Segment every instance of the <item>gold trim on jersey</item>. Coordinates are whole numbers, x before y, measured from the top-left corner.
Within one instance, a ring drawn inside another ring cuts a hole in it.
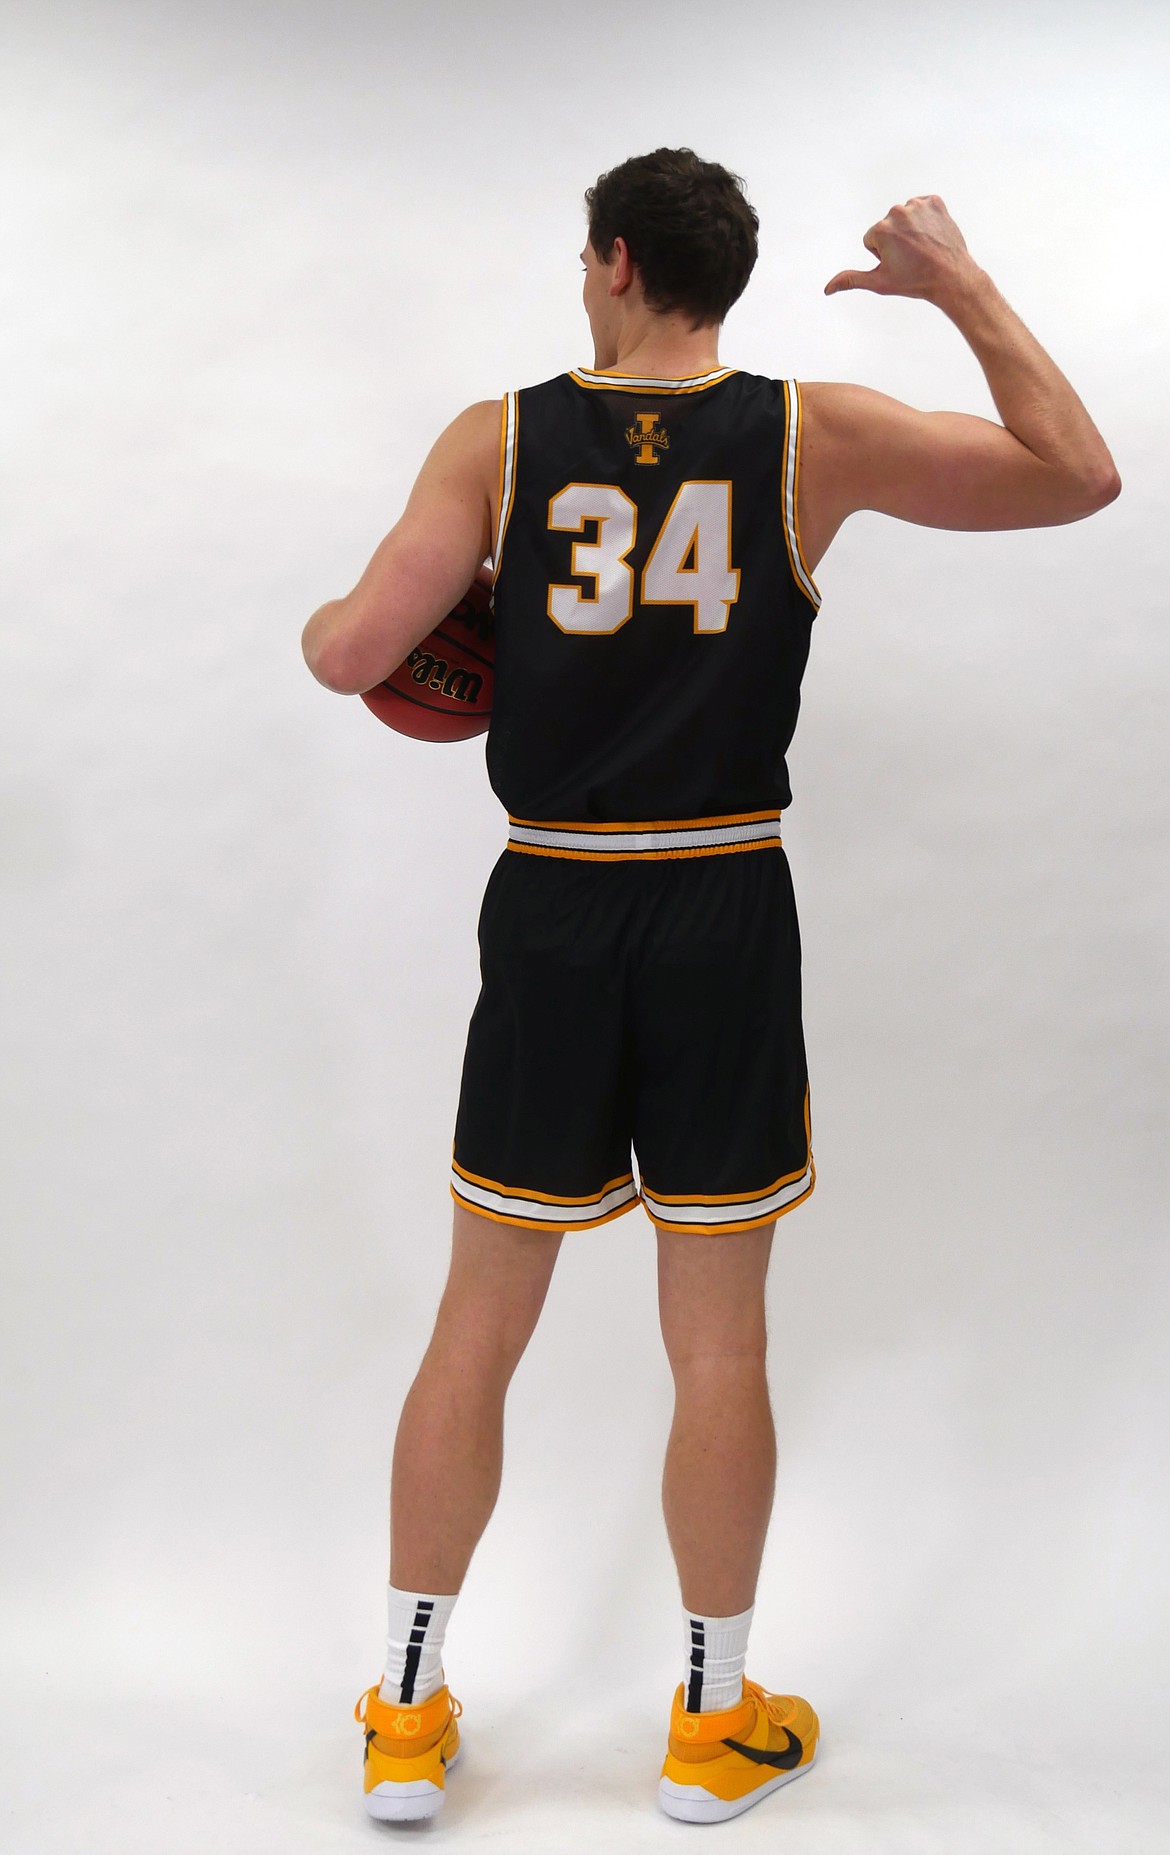
[[[799,534],[798,499],[800,456],[800,441],[802,430],[802,402],[798,381],[785,379],[783,383],[786,401],[786,445],[783,475],[783,516],[786,543],[794,577],[817,611],[821,606],[821,595],[805,562]]]
[[[502,401],[499,468],[499,505],[497,513],[497,530],[492,554],[493,572],[498,577],[503,541],[515,501],[516,479],[516,459],[519,415],[518,394],[514,392],[505,395]]]
[[[582,368],[569,370],[569,377],[577,384],[585,388],[610,390],[631,393],[692,393],[704,390],[740,371],[734,368],[719,369],[702,375],[682,377],[677,379],[616,373],[610,374]]]
[[[782,846],[779,810],[774,808],[755,812],[677,820],[660,820],[613,823],[523,820],[508,813],[509,833],[506,849],[527,854],[607,860],[695,856]]]
[[[455,1200],[496,1220],[541,1229],[585,1228],[609,1221],[638,1203],[639,1197],[630,1171],[609,1181],[597,1192],[583,1197],[558,1197],[526,1188],[510,1187],[467,1170],[454,1159],[453,1141],[450,1189]]]
[[[781,812],[773,806],[744,813],[709,815],[688,819],[623,821],[619,822],[547,820],[537,821],[525,819],[511,813],[507,814],[510,824],[537,825],[541,828],[608,833],[650,830],[676,830],[702,826],[728,825],[781,818]]]

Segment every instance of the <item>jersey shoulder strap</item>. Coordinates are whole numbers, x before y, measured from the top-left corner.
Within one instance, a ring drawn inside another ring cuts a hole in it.
[[[803,410],[798,380],[787,378],[782,381],[785,399],[785,437],[783,479],[783,515],[786,546],[794,578],[817,611],[821,606],[821,595],[805,562],[800,536],[798,499]]]
[[[496,529],[492,551],[493,570],[498,576],[503,542],[515,499],[515,477],[518,419],[518,393],[513,391],[504,394],[501,409],[498,490],[498,507]]]

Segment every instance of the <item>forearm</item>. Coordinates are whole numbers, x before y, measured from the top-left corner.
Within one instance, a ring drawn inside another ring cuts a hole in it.
[[[1080,481],[1107,482],[1118,476],[1108,448],[1071,384],[1007,303],[987,273],[973,265],[962,276],[930,298],[954,321],[980,362],[1004,426],[1042,461]]]

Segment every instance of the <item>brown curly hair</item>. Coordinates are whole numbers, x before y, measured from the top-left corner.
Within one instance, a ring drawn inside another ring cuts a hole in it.
[[[631,158],[603,174],[585,192],[590,244],[604,263],[611,257],[615,237],[622,236],[638,269],[647,306],[659,313],[682,312],[691,315],[691,329],[721,323],[746,286],[758,254],[758,216],[746,198],[743,180],[717,163],[706,161],[687,148],[660,148],[647,155]]]

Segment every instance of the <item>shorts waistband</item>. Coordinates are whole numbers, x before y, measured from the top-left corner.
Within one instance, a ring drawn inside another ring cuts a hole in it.
[[[528,854],[606,860],[630,860],[709,855],[781,846],[779,809],[686,819],[598,823],[594,821],[538,821],[519,819],[508,813],[509,833],[506,849]]]

